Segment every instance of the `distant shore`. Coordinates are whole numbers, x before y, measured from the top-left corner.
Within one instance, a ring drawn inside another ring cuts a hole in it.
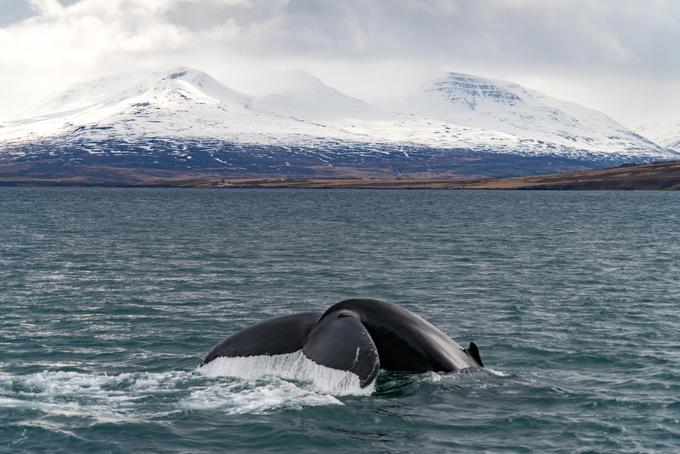
[[[132,187],[174,187],[197,188],[291,188],[314,189],[464,189],[487,190],[680,190],[680,161],[647,164],[627,165],[607,169],[511,178],[465,180],[414,178],[405,177],[397,179],[344,178],[319,178],[297,179],[273,178],[221,178],[210,175],[194,175],[152,176],[126,171],[127,178],[125,182],[118,181],[114,175],[97,179],[75,175],[71,176],[64,175],[55,177],[47,175],[19,176],[0,176],[0,186],[13,186]]]

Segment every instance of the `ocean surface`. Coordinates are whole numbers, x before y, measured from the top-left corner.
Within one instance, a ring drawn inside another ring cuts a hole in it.
[[[0,192],[0,452],[112,453],[291,452],[664,452],[680,452],[680,192],[496,192],[380,190],[254,190],[2,188]],[[373,394],[336,396],[318,391],[310,381],[263,376],[245,379],[204,374],[196,368],[208,350],[232,331],[277,315],[323,309],[349,297],[373,297],[397,303],[426,318],[463,345],[474,339],[488,368],[454,374],[380,374]]]

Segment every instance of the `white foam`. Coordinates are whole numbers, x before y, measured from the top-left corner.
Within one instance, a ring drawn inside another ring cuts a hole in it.
[[[502,377],[508,377],[509,375],[508,373],[498,370],[486,367],[485,366],[484,370],[491,374],[495,376]]]
[[[182,407],[189,410],[223,410],[230,414],[264,414],[283,409],[299,409],[310,406],[337,405],[342,405],[341,401],[328,394],[319,394],[273,376],[268,382],[262,383],[226,383],[192,391],[189,397],[180,402]]]
[[[134,400],[139,397],[123,389],[115,389],[131,375],[125,374],[110,377],[104,374],[90,374],[75,372],[45,372],[23,375],[0,374],[0,393],[13,396],[0,401],[0,405],[5,407],[26,408],[37,410],[47,415],[63,417],[85,417],[101,422],[138,420],[137,416],[130,410],[134,405]]]
[[[423,373],[423,378],[428,381],[430,381],[434,383],[442,381],[442,375],[437,372],[431,371],[424,374]]]
[[[331,395],[276,378],[261,380],[244,380],[221,377],[210,377],[196,371],[140,372],[116,374],[56,371],[48,371],[26,374],[16,374],[0,372],[0,407],[28,409],[38,411],[57,425],[68,424],[67,420],[71,418],[83,419],[94,423],[145,421],[184,411],[218,410],[231,414],[256,413],[268,413],[284,409],[299,409],[310,406],[343,404]]]
[[[418,380],[427,383],[433,383],[452,384],[454,383],[461,384],[473,382],[482,381],[490,375],[496,377],[509,377],[508,373],[498,370],[486,367],[481,368],[467,368],[459,371],[446,373],[444,372],[427,372],[420,374]]]
[[[199,371],[209,376],[228,376],[249,379],[253,379],[266,376],[273,376],[285,379],[311,383],[315,390],[337,396],[348,395],[369,395],[373,393],[375,381],[362,389],[359,376],[351,372],[327,367],[318,364],[305,357],[301,350],[293,353],[280,355],[263,355],[243,357],[220,357],[201,367]]]

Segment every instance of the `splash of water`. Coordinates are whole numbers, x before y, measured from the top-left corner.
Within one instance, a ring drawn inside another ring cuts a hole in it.
[[[290,354],[274,355],[263,355],[244,357],[220,357],[203,366],[198,370],[209,376],[227,376],[251,379],[267,376],[272,376],[303,382],[310,382],[315,390],[336,396],[351,395],[371,395],[374,389],[374,382],[363,388],[360,385],[359,376],[351,372],[335,369],[320,365],[305,357],[301,350]]]
[[[136,422],[160,418],[184,411],[219,411],[229,414],[262,414],[283,410],[325,405],[343,405],[334,396],[274,377],[267,377],[256,380],[210,377],[196,371],[173,371],[157,373],[136,372],[111,375],[96,373],[53,371],[21,375],[0,373],[0,407],[36,411],[36,417],[47,418],[43,423],[73,418],[99,423],[114,422]]]

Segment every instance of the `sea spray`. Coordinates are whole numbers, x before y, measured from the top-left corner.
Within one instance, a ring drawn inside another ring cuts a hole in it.
[[[371,395],[374,389],[374,382],[362,389],[358,375],[348,371],[344,371],[323,366],[316,363],[305,357],[301,350],[293,353],[280,355],[261,355],[245,357],[220,357],[203,366],[198,370],[209,376],[226,376],[252,379],[267,376],[274,376],[289,380],[304,382],[310,382],[317,391],[337,396],[350,395]]]

